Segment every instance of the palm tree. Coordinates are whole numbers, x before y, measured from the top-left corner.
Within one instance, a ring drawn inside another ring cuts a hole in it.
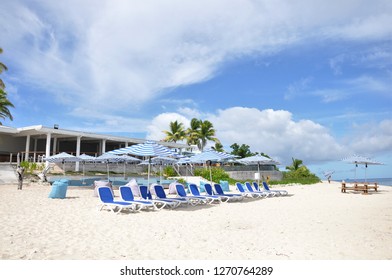
[[[4,65],[1,61],[0,63],[0,74],[4,71],[8,70],[8,69],[5,64]],[[3,89],[4,91],[5,86],[4,81],[3,83],[2,79],[0,79],[0,89]],[[4,51],[2,50],[4,49],[0,48],[0,54]]]
[[[13,119],[12,115],[10,112],[9,107],[14,107],[14,106],[8,99],[7,94],[5,91],[5,85],[1,78],[0,80],[0,118],[4,119],[8,118],[12,121]],[[8,70],[7,69],[6,65],[0,62],[0,74],[4,71]],[[3,51],[2,48],[0,48],[0,55]],[[0,125],[2,125],[2,122],[0,122]]]
[[[198,118],[193,118],[190,123],[190,126],[186,131],[187,144],[190,145],[198,145],[199,137],[198,138],[201,122],[201,120],[196,119]]]
[[[216,145],[212,147],[212,149],[218,152],[224,152],[223,146],[220,142],[216,142],[215,144]]]
[[[303,161],[299,159],[296,159],[292,158],[292,165],[290,166],[286,166],[286,169],[291,171],[295,171],[299,169],[301,166],[302,164],[303,166]]]
[[[0,89],[0,118],[3,119],[9,118],[12,122],[13,118],[13,117],[11,113],[10,112],[8,107],[14,107],[14,105],[9,101],[7,97],[7,93],[2,89]],[[2,123],[0,120],[0,125],[2,125]]]
[[[176,142],[184,139],[186,134],[185,133],[184,127],[183,123],[180,122],[180,124],[177,120],[173,122],[170,122],[170,130],[168,131],[163,131],[166,135],[164,141],[168,142],[172,142],[176,143]]]
[[[213,142],[217,143],[221,142],[215,137],[215,130],[211,122],[207,120],[203,121],[200,121],[200,129],[198,133],[198,139],[199,137],[198,145],[198,149],[199,147],[200,151],[204,151],[203,150],[207,143],[207,141],[215,141]]]

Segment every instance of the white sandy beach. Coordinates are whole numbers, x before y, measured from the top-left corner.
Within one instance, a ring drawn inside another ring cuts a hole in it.
[[[174,210],[144,211],[137,213],[123,213],[116,215],[108,211],[97,211],[99,201],[90,188],[68,187],[67,199],[52,199],[48,198],[51,187],[47,185],[32,184],[24,186],[23,191],[18,191],[15,185],[0,185],[0,258],[4,260],[132,260],[154,260],[158,259],[179,260],[226,259],[303,260],[317,259],[322,260],[392,260],[392,187],[380,187],[377,193],[373,191],[368,195],[353,192],[341,193],[339,183],[322,183],[307,186],[298,185],[284,187],[291,195],[287,197],[276,197],[264,199],[247,199],[242,202],[223,203],[219,205],[181,207]]]

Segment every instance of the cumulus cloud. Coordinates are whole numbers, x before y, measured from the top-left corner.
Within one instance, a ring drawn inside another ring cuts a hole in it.
[[[352,40],[376,40],[392,34],[390,1],[376,1],[370,5],[364,0],[316,2],[308,0],[294,1],[211,0],[185,3],[177,0],[159,1],[101,1],[99,5],[93,0],[58,2],[46,0],[40,1],[4,0],[0,12],[0,31],[5,51],[10,50],[7,56],[19,68],[14,70],[30,85],[47,90],[60,102],[81,106],[105,104],[107,108],[125,109],[128,105],[138,106],[165,93],[167,89],[205,81],[212,78],[223,64],[242,56],[271,54],[293,44],[333,38]]]
[[[211,114],[207,117],[213,124],[217,132],[216,134],[224,146],[228,147],[234,143],[249,145],[253,152],[263,152],[285,163],[289,163],[292,157],[300,158],[305,161],[324,161],[339,158],[342,156],[344,148],[336,141],[326,128],[321,125],[309,120],[294,121],[291,113],[283,110],[271,110],[273,109],[260,110],[255,108],[239,107],[233,107],[224,110],[220,110],[215,114]],[[156,139],[161,139],[165,136],[162,132],[162,128],[167,128],[169,123],[176,120],[184,123],[185,127],[189,126],[190,119],[178,113],[165,113],[157,116],[148,127],[149,131],[149,138]]]
[[[350,138],[346,140],[347,145],[349,145],[355,153],[361,154],[372,155],[383,154],[388,151],[392,151],[392,119],[385,119],[378,123],[365,123],[360,125],[356,125],[352,134]]]
[[[190,121],[188,118],[178,113],[162,113],[153,118],[151,122],[147,127],[147,139],[157,140],[161,140],[164,139],[165,135],[164,130],[169,130],[169,126],[170,122],[179,121],[177,122],[183,123],[185,128],[189,127]]]

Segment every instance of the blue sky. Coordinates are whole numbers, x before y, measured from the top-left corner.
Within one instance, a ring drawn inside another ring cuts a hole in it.
[[[264,152],[280,161],[283,169],[293,157],[301,159],[319,176],[324,170],[335,170],[336,178],[353,178],[353,166],[339,162],[341,158],[355,153],[371,157],[387,164],[368,169],[368,177],[391,177],[392,153],[392,7],[391,1],[340,1],[253,1],[249,0],[215,1],[101,1],[98,6],[95,1],[33,1],[3,0],[0,12],[0,45],[4,51],[0,59],[10,70],[2,75],[10,99],[16,107],[12,111],[14,121],[3,121],[4,125],[20,127],[38,124],[49,126],[57,123],[63,128],[160,140],[170,121],[179,120],[187,126],[193,117],[210,120],[216,128],[218,137],[228,152],[232,143],[248,144],[253,152]]]

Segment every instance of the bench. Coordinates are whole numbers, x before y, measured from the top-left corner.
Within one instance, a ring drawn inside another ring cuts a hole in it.
[[[341,192],[346,194],[346,190],[361,191],[364,193],[362,194],[368,194],[368,192],[370,189],[374,189],[377,193],[378,185],[377,183],[354,183],[354,185],[352,186],[347,186],[345,182],[342,182]]]
[[[367,185],[359,185],[358,183],[354,183],[354,185],[352,186],[347,186],[346,183],[342,183],[341,191],[342,193],[346,193],[346,190],[361,191],[364,193],[362,194],[368,194],[368,190]]]

